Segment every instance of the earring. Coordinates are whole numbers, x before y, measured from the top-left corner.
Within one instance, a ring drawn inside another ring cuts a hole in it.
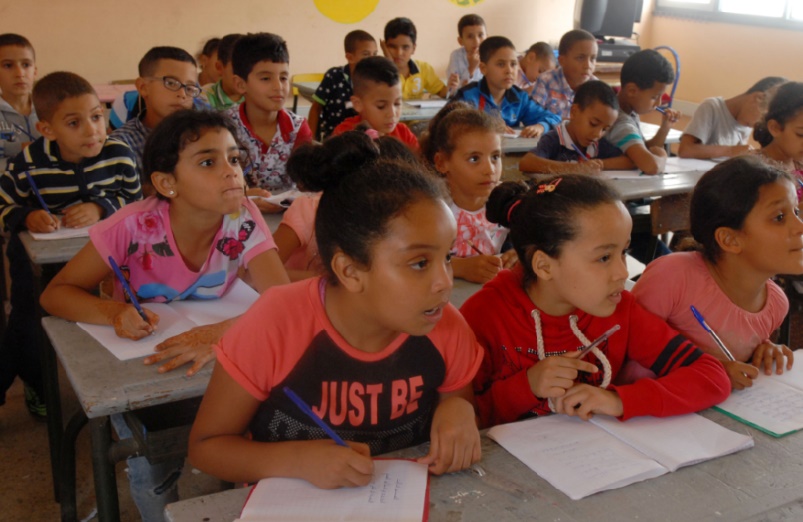
[[[171,190],[167,193],[172,196],[173,195],[176,193],[172,190]]]

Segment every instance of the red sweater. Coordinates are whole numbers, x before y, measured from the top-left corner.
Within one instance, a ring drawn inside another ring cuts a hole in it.
[[[662,320],[637,304],[630,292],[625,292],[612,317],[598,317],[576,310],[577,326],[592,341],[617,323],[622,327],[600,346],[611,364],[613,382],[625,362],[632,359],[657,374],[657,379],[641,379],[631,384],[611,385],[607,388],[619,394],[623,404],[622,420],[637,416],[649,415],[660,417],[690,413],[715,405],[727,398],[730,392],[730,381],[721,363],[698,348],[671,328]],[[523,289],[523,270],[517,269],[503,271],[465,302],[461,310],[485,351],[483,363],[475,378],[474,385],[483,427],[515,421],[523,417],[550,413],[547,400],[536,397],[530,389],[526,370],[538,362],[536,332],[531,312],[536,308]],[[540,312],[546,354],[563,350],[574,351],[581,344],[569,327],[569,316],[554,317]],[[600,366],[600,371],[594,374],[581,372],[578,381],[599,385],[603,374],[601,365],[592,353],[585,359]]]
[[[419,143],[414,133],[403,123],[399,122],[391,133],[386,134],[401,141],[410,148],[413,152],[418,153],[419,149]],[[362,117],[358,115],[346,119],[335,128],[332,134],[334,136],[353,130],[362,122]]]

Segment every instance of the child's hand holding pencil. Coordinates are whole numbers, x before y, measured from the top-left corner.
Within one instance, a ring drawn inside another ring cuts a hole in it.
[[[120,303],[110,303],[111,304],[122,305],[120,311],[113,316],[112,323],[117,336],[134,340],[138,340],[153,334],[155,331],[160,319],[158,315],[144,308],[142,310],[147,320],[144,319],[134,306]]]
[[[58,219],[47,211],[39,209],[29,213],[26,217],[25,222],[25,226],[29,231],[39,233],[50,233],[59,229],[61,224],[59,219]]]

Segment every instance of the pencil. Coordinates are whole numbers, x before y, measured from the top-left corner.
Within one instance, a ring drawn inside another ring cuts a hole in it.
[[[292,391],[289,387],[285,386],[283,389],[284,393],[294,402],[296,406],[312,420],[336,443],[341,446],[348,447],[341,437],[317,415],[312,410],[301,398]]]
[[[476,253],[479,255],[484,255],[484,254],[479,248],[475,246],[471,240],[467,240],[466,242],[469,247]]]
[[[25,171],[24,173],[29,183],[31,189],[34,194],[38,200],[43,210],[50,214],[49,209],[37,187],[34,181],[32,176],[30,175],[29,171]]]
[[[588,161],[589,159],[587,155],[574,143],[572,143],[572,146],[579,156],[582,162],[583,161]]]
[[[113,271],[120,282],[124,290],[128,295],[133,305],[141,317],[146,323],[151,324],[136,297],[135,293],[133,292],[119,267],[112,256],[108,256],[108,260]]]

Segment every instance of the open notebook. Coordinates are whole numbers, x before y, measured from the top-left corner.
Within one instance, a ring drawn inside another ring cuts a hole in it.
[[[607,416],[597,416],[588,422],[563,415],[552,415],[494,427],[489,430],[488,435],[548,482],[575,501],[598,492],[617,488],[662,475],[679,468],[753,447],[753,438],[729,430],[696,414],[666,418],[640,417],[623,422]]]
[[[716,407],[725,414],[773,436],[780,437],[803,429],[803,364],[798,363],[790,370],[786,370],[780,375],[764,375],[762,371],[749,388],[732,392],[728,399]]]
[[[285,522],[332,521],[345,520],[357,522],[419,522],[427,518],[427,503],[428,473],[426,465],[407,460],[380,460],[374,460],[374,477],[371,483],[365,487],[328,490],[319,489],[308,482],[300,479],[280,478],[270,478],[261,480],[250,493],[239,519],[234,522],[280,521]]]
[[[182,333],[196,326],[213,324],[243,314],[260,295],[245,283],[237,279],[227,293],[219,299],[201,301],[197,300],[177,301],[169,304],[159,303],[142,303],[143,307],[159,315],[160,319],[156,332],[152,335],[136,341],[118,337],[112,326],[77,323],[80,327],[86,331],[120,360],[126,360],[151,355],[157,345],[171,337]]]
[[[44,233],[30,232],[31,236],[37,241],[46,240],[52,240],[67,239],[81,237],[89,237],[89,232],[90,226],[75,228],[68,228],[63,226],[54,232]]]

